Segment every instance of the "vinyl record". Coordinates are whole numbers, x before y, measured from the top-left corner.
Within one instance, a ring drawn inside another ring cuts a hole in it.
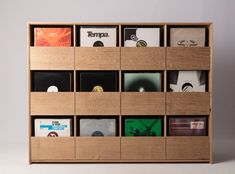
[[[158,47],[160,44],[160,28],[153,28],[155,27],[149,28],[139,28],[134,27],[132,28],[124,28],[124,46],[127,47]]]
[[[125,121],[125,136],[162,136],[162,119],[160,118],[126,118]]]
[[[36,137],[67,137],[72,135],[72,119],[68,119],[50,118],[36,118],[34,121],[34,133]]]
[[[181,117],[177,116],[179,117],[169,117],[168,124],[168,135],[171,136],[206,136],[207,134],[207,117]]]
[[[103,118],[102,119],[90,118],[91,119],[85,118],[81,118],[80,120],[79,118],[80,132],[80,136],[115,136],[117,135],[116,128],[116,119],[110,119],[112,118],[107,119]]]
[[[73,90],[73,84],[72,86],[73,77],[72,72],[57,72],[39,71],[35,71],[34,73],[33,71],[31,75],[32,79],[32,91],[45,92],[68,92]]]
[[[118,35],[117,28],[116,26],[81,26],[80,29],[80,46],[83,47],[116,47],[117,45],[117,39]]]
[[[118,83],[119,79],[118,76],[118,72],[102,71],[88,71],[84,72],[79,72],[79,75],[76,77],[81,77],[77,79],[78,87],[80,87],[79,91],[94,92],[111,92],[118,91]]]
[[[170,71],[169,70],[168,75],[169,91],[176,92],[204,92],[206,91],[206,87],[207,75],[206,71]]]
[[[133,92],[150,92],[161,91],[161,73],[157,72],[136,72],[132,73],[126,72],[123,74],[124,80],[124,91]]]

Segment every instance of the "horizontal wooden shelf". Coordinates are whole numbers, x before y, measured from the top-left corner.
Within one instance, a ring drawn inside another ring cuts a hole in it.
[[[76,95],[76,115],[120,115],[120,93],[118,92],[101,92],[103,93],[95,92],[77,92]]]
[[[151,160],[152,159],[165,159],[165,138],[163,137],[122,137],[121,140],[121,159],[130,159],[134,160],[139,159],[143,159],[143,160],[147,159]]]
[[[51,160],[46,159],[42,160],[31,160],[31,163],[208,163],[211,161],[209,160],[172,160],[160,159],[156,159],[152,160],[144,159],[132,160],[134,159],[128,160],[123,159],[119,160],[120,159],[112,160],[108,159],[104,160],[101,159],[97,160],[89,160],[91,159],[86,160],[82,159],[64,160],[61,159],[57,160]]]
[[[161,47],[140,47],[136,48],[132,47],[121,47],[121,69],[124,70],[164,70],[165,68],[165,48]]]
[[[165,93],[163,92],[122,92],[121,95],[121,115],[164,115],[165,113]]]
[[[38,92],[31,92],[30,95],[30,114],[33,115],[74,115],[74,92],[60,92],[56,93]]]
[[[116,159],[120,159],[120,137],[78,137],[80,138],[76,138],[76,159],[86,159],[95,160]]]
[[[202,136],[198,137],[194,136],[196,137],[167,137],[166,140],[166,159],[173,160],[188,160],[186,159],[195,160],[209,160],[210,157],[209,152],[210,154],[209,137],[205,136],[205,137]]]
[[[211,61],[210,62],[211,48],[209,47],[197,47],[189,48],[191,47],[186,48],[180,47],[170,47],[166,48],[166,69],[169,70],[209,70]]]
[[[209,115],[210,113],[210,93],[208,92],[167,92],[166,97],[166,114],[169,115]]]
[[[61,159],[65,160],[68,159],[75,159],[75,138],[73,137],[50,137],[52,138],[44,137],[31,137],[31,159],[34,160],[52,160]]]
[[[74,47],[30,47],[30,52],[29,50],[30,56],[30,69],[33,70],[73,70],[74,68]]]
[[[120,48],[118,47],[76,47],[75,50],[75,69],[80,70],[119,70],[120,68]]]

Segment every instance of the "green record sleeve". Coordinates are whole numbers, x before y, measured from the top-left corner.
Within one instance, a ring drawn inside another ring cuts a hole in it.
[[[162,119],[160,118],[126,118],[125,121],[125,136],[162,136]]]

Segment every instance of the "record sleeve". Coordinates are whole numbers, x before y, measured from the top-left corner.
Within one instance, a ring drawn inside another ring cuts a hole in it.
[[[170,91],[175,92],[205,92],[206,90],[207,75],[206,71],[169,71],[168,73],[168,77],[169,87]]]
[[[69,27],[65,28],[61,27],[60,28],[48,27],[44,28],[40,27],[35,27],[34,30],[34,46],[48,46],[46,47],[53,46],[57,46],[70,47],[72,44],[72,29]]]
[[[80,46],[83,47],[116,47],[117,45],[117,27],[113,27],[89,26],[82,26],[80,29]]]
[[[67,137],[71,136],[71,119],[35,119],[34,122],[35,133],[35,137]]]
[[[41,92],[69,92],[73,91],[73,73],[68,71],[63,72],[61,71],[33,71],[31,75],[32,81],[32,91]]]
[[[117,135],[116,128],[116,119],[110,119],[112,118],[106,119],[105,118],[99,119],[92,118],[90,119],[84,118],[83,120],[82,118],[78,120],[81,122],[79,123],[80,127],[80,136],[115,136]]]
[[[157,92],[161,91],[161,87],[162,85],[161,80],[162,82],[162,74],[158,72],[124,72],[123,76],[124,80],[124,91],[131,92]]]
[[[124,119],[125,123],[125,132],[124,130],[125,136],[162,136],[162,119],[160,118],[126,118]]]
[[[204,28],[170,28],[170,46],[173,47],[204,47],[205,45],[206,33],[206,29]]]
[[[82,71],[81,73],[80,71],[78,77],[81,77],[77,79],[77,83],[80,89],[78,89],[78,91],[93,92],[114,92],[119,90],[119,77],[118,72],[106,71]]]
[[[160,28],[136,28],[132,27],[134,28],[124,28],[124,47],[159,47],[160,45]]]
[[[169,136],[206,136],[207,134],[207,117],[170,117],[169,120],[169,129],[168,127]]]

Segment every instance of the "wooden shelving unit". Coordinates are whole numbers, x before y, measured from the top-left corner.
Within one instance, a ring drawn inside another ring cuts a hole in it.
[[[29,63],[28,67],[29,77],[29,163],[52,162],[208,162],[212,163],[212,62],[212,23],[29,23],[28,28],[28,51]],[[72,71],[74,74],[74,88],[73,92],[60,92],[56,93],[36,92],[31,92],[31,72],[35,70],[55,70]],[[114,70],[119,72],[119,91],[98,93],[90,92],[77,92],[76,80],[77,72],[81,70]],[[118,26],[119,36],[119,46],[115,47],[81,47],[77,46],[76,28],[83,25],[106,25]],[[180,93],[167,91],[167,72],[170,70],[204,70],[208,71],[208,88],[207,92]],[[122,92],[122,72],[132,70],[151,70],[163,72],[163,92]],[[119,119],[119,135],[115,137],[81,137],[77,135],[77,130],[78,126],[76,120],[81,116],[117,116]],[[164,124],[163,137],[128,137],[122,136],[122,120],[123,116],[162,116]],[[208,47],[203,47],[185,48],[169,47],[167,43],[168,35],[167,30],[169,26],[205,26],[208,30]],[[161,47],[149,47],[133,48],[123,47],[122,40],[122,26],[160,26],[163,34],[163,41]],[[41,26],[72,26],[73,30],[73,46],[69,47],[34,47],[32,43],[32,27]],[[178,116],[176,115],[204,116],[208,116],[208,136],[178,136],[176,137],[167,135],[167,120],[169,116]],[[69,137],[37,137],[33,136],[33,126],[32,119],[36,116],[52,116],[63,117],[69,116],[73,118],[73,136]]]

